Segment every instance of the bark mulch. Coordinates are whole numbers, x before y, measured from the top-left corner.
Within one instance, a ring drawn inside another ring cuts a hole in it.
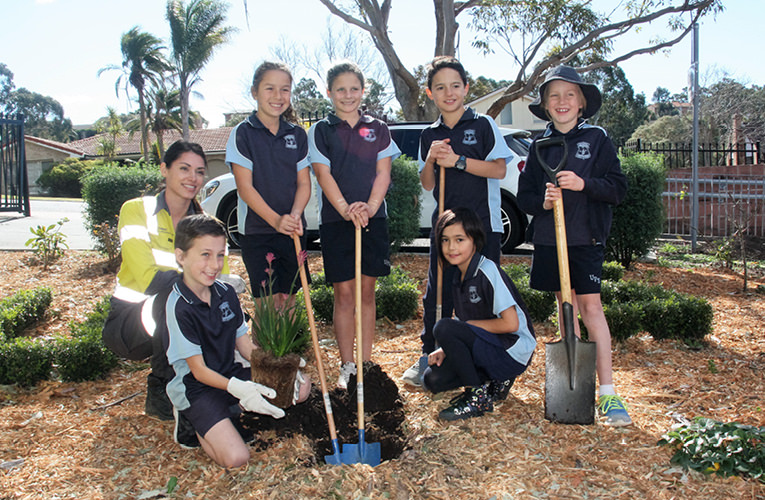
[[[765,484],[750,479],[709,477],[670,465],[671,450],[657,446],[657,441],[675,423],[698,416],[765,426],[765,381],[765,298],[762,293],[742,293],[740,273],[708,267],[685,269],[638,263],[628,276],[707,298],[714,307],[714,329],[702,347],[690,348],[678,341],[657,341],[644,334],[614,346],[614,369],[617,388],[627,399],[635,425],[625,428],[552,424],[544,419],[544,343],[555,340],[556,328],[550,323],[536,325],[539,343],[533,365],[515,384],[507,401],[482,418],[454,424],[440,423],[435,416],[453,394],[434,396],[402,386],[398,376],[418,358],[421,317],[398,324],[379,320],[373,358],[380,373],[365,379],[366,406],[373,404],[375,385],[386,386],[385,395],[395,394],[393,426],[401,447],[375,469],[362,464],[335,466],[322,464],[319,441],[329,442],[320,400],[290,436],[258,425],[250,463],[239,470],[221,470],[200,450],[182,450],[172,440],[172,423],[158,421],[143,415],[145,378],[149,371],[146,363],[124,363],[104,380],[74,384],[49,380],[30,390],[0,386],[0,499],[75,498],[194,498],[225,499],[232,498],[555,499],[603,498],[624,499],[765,499]],[[83,320],[100,298],[112,291],[115,276],[96,253],[70,251],[45,273],[28,252],[0,252],[0,299],[20,289],[51,286],[55,294],[48,318],[27,332],[29,336],[67,335],[69,322]],[[340,361],[329,325],[318,325],[329,382],[334,385]],[[398,255],[393,263],[404,266],[424,285],[426,256]],[[351,425],[355,427],[355,398],[332,392],[338,407],[351,406]],[[321,268],[321,256],[311,252],[309,263],[313,272]],[[765,285],[762,275],[750,276],[749,290]],[[247,276],[237,255],[232,256],[234,272]],[[313,380],[318,381],[311,350],[306,355]],[[368,417],[368,443],[382,438],[369,439],[376,424]],[[341,438],[342,442],[357,443],[357,436]]]

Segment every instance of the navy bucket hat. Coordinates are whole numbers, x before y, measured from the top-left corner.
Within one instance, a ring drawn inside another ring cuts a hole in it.
[[[546,75],[544,82],[539,86],[539,94],[535,100],[528,105],[530,111],[539,118],[548,121],[549,117],[542,105],[542,97],[548,84],[554,80],[560,80],[579,85],[586,100],[586,105],[582,112],[582,118],[586,119],[594,115],[600,109],[602,102],[601,93],[596,85],[590,83],[584,82],[578,72],[572,67],[564,65],[560,65],[549,70]]]

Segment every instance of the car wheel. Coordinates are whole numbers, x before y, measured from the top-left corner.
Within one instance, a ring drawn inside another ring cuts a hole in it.
[[[238,231],[238,221],[237,196],[231,196],[222,204],[222,208],[219,212],[219,218],[225,225],[228,238],[229,246],[232,249],[240,249],[239,240],[240,235]]]
[[[512,201],[503,197],[501,205],[501,220],[503,228],[503,232],[501,238],[501,252],[506,254],[511,253],[518,246],[522,243],[525,231],[525,227],[522,223],[518,210]]]

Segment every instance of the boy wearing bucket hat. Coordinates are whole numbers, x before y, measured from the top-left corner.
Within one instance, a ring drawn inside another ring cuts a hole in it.
[[[600,286],[604,251],[612,220],[612,207],[621,202],[627,191],[627,179],[621,171],[615,148],[604,129],[589,124],[584,120],[594,115],[601,106],[601,93],[595,85],[584,82],[574,68],[563,65],[550,69],[540,87],[537,99],[528,106],[535,116],[551,121],[539,138],[561,137],[566,141],[568,155],[565,168],[557,174],[558,187],[549,182],[537,156],[537,149],[532,144],[525,167],[520,176],[517,196],[519,207],[533,217],[527,235],[534,244],[530,286],[535,289],[555,292],[560,306],[560,289],[552,205],[558,198],[563,200],[571,282],[574,317],[581,316],[591,340],[596,342],[596,369],[599,385],[598,408],[608,426],[626,426],[632,423],[623,400],[614,390],[611,357],[611,336],[601,303]],[[549,165],[560,164],[564,148],[548,147],[538,152]],[[574,326],[578,336],[579,325],[576,320]]]

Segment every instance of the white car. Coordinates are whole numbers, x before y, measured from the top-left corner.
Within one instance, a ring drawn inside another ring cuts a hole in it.
[[[525,232],[529,219],[517,206],[516,197],[519,173],[524,167],[530,144],[530,132],[499,127],[514,156],[508,164],[506,176],[500,181],[501,197],[501,216],[504,230],[501,241],[503,253],[509,253],[524,241]],[[203,188],[201,194],[201,205],[206,212],[217,217],[225,223],[231,247],[238,248],[238,230],[237,197],[235,181],[231,172],[210,180]],[[391,136],[404,154],[416,160],[418,151],[420,133],[431,122],[403,122],[389,124]],[[312,174],[313,187],[312,195],[305,211],[307,232],[309,241],[318,240],[318,186],[315,178]],[[422,206],[420,220],[421,233],[425,238],[429,235],[431,228],[431,216],[435,207],[435,200],[432,192],[423,190],[420,199]]]

